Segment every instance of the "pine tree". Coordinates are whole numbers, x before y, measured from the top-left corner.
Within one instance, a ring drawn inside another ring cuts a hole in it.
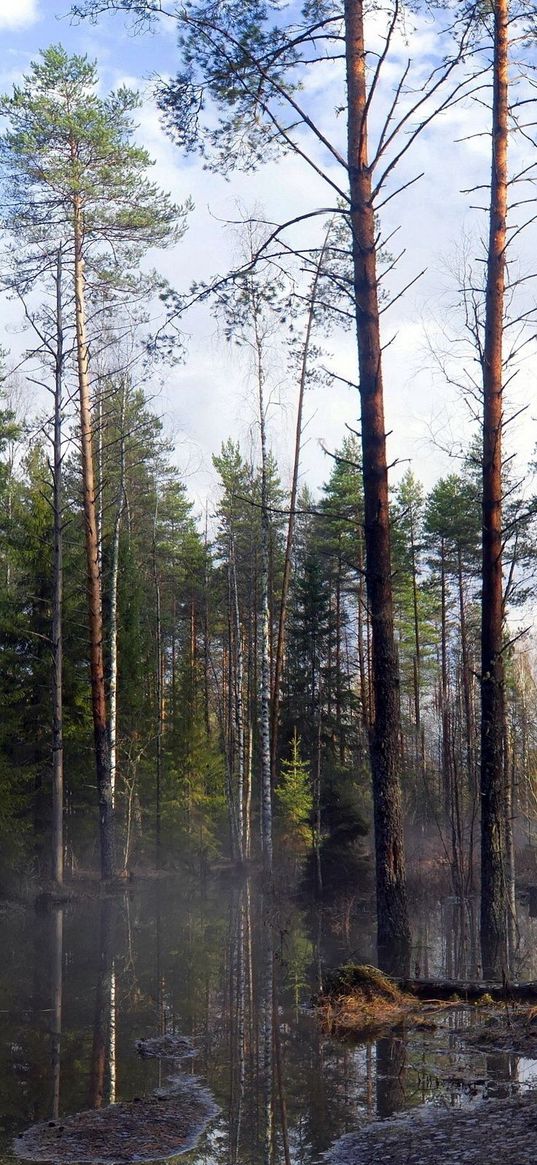
[[[52,249],[63,248],[64,266],[72,281],[79,399],[84,521],[86,538],[91,688],[100,819],[101,871],[104,879],[112,876],[116,867],[103,648],[104,638],[94,464],[90,356],[88,343],[87,284],[89,273],[116,291],[131,295],[139,261],[148,247],[165,244],[177,236],[181,212],[145,177],[150,161],[147,152],[133,144],[132,113],[139,103],[137,95],[124,88],[104,99],[98,95],[98,70],[86,57],[68,55],[60,45],[43,51],[20,86],[0,102],[7,125],[0,142],[4,202],[3,222],[22,251],[18,278],[31,279],[38,258],[43,269]]]

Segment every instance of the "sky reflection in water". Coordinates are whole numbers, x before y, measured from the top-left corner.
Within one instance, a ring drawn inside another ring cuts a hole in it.
[[[11,1140],[34,1122],[60,1119],[68,1114],[150,1095],[170,1075],[170,1062],[139,1056],[135,1041],[163,1033],[178,1032],[192,1039],[196,1054],[181,1064],[182,1071],[200,1078],[221,1109],[198,1142],[181,1160],[189,1165],[311,1165],[340,1136],[366,1121],[423,1103],[468,1104],[481,1095],[506,1096],[519,1087],[537,1086],[537,1063],[502,1052],[483,1053],[464,1046],[453,1032],[453,1018],[443,1028],[357,1046],[324,1037],[307,1006],[326,969],[346,960],[374,961],[373,919],[366,900],[345,898],[322,906],[306,899],[264,896],[256,881],[210,880],[204,891],[180,878],[133,888],[123,897],[100,902],[87,900],[47,913],[17,907],[5,912],[0,920],[3,956],[0,974],[0,1161],[9,1161]],[[450,899],[441,904],[425,894],[414,895],[414,969],[425,975],[470,976],[475,973],[475,919]],[[533,976],[534,920],[524,918],[521,944],[527,977]]]

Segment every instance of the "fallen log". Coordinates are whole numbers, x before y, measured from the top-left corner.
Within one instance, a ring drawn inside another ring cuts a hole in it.
[[[394,979],[393,981],[400,989],[421,999],[438,999],[447,1000],[457,996],[466,1001],[474,1001],[488,995],[494,1002],[523,1001],[537,998],[537,981],[519,982],[512,982],[506,979],[503,983],[483,981],[417,979]]]
[[[370,995],[380,994],[385,997],[398,990],[421,1000],[451,1000],[457,996],[463,1001],[476,1001],[487,995],[493,1002],[533,1000],[537,998],[537,981],[513,982],[507,980],[503,982],[409,978],[397,978],[386,975],[376,968],[363,965],[347,964],[325,976],[321,998],[347,996],[356,991]]]

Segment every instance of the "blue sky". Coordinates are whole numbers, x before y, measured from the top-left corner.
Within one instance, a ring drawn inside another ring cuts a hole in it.
[[[489,138],[471,136],[484,114],[477,107],[463,106],[448,115],[420,140],[402,173],[402,181],[423,170],[426,177],[400,200],[389,205],[382,223],[385,231],[400,226],[401,249],[406,250],[390,290],[395,291],[424,268],[427,273],[386,318],[385,340],[395,339],[387,350],[385,374],[387,426],[391,432],[390,457],[412,467],[428,488],[440,473],[455,471],[458,466],[430,439],[433,433],[442,446],[469,436],[470,419],[456,386],[448,384],[440,364],[451,362],[454,352],[446,321],[456,297],[456,273],[465,249],[473,262],[479,259],[484,220],[474,210],[461,188],[488,179]],[[68,0],[0,0],[0,84],[7,90],[42,46],[60,41],[71,51],[84,52],[98,60],[104,90],[124,81],[146,89],[146,101],[140,113],[140,137],[156,161],[154,177],[179,202],[192,195],[195,206],[187,236],[174,253],[165,254],[160,261],[163,272],[180,290],[189,286],[190,280],[225,270],[233,261],[236,243],[222,221],[239,217],[238,203],[249,214],[256,208],[274,221],[303,211],[305,192],[310,206],[327,205],[326,190],[296,158],[270,164],[255,174],[234,174],[229,182],[204,170],[197,158],[185,159],[163,134],[150,92],[150,76],[174,71],[177,60],[175,29],[164,24],[155,35],[133,36],[119,13],[103,17],[97,25],[70,23]],[[245,452],[256,447],[255,413],[245,365],[223,344],[211,314],[204,308],[185,320],[188,346],[186,364],[167,373],[159,387],[158,407],[177,445],[177,460],[200,507],[215,494],[211,455],[230,434],[242,440]],[[330,388],[313,389],[308,395],[308,421],[303,454],[304,473],[314,486],[330,474],[331,464],[321,448],[336,449],[346,433],[345,425],[357,426],[358,404],[356,393],[337,382]],[[274,374],[276,397],[271,420],[272,442],[285,478],[291,459],[295,388],[277,368]],[[330,365],[343,376],[356,379],[353,335],[332,338]],[[437,50],[434,29],[424,24],[412,38],[412,50],[429,61]],[[409,48],[403,37],[388,67],[382,102],[385,106]],[[336,94],[312,87],[307,98],[330,119]],[[533,427],[526,413],[518,442],[533,447]],[[529,391],[526,371],[517,382],[521,399]],[[440,362],[431,347],[443,349]],[[344,133],[343,117],[337,131]]]
[[[115,12],[101,17],[98,23],[71,21],[69,0],[0,0],[0,44],[3,76],[22,70],[41,48],[59,40],[69,51],[86,54],[98,60],[104,87],[111,88],[117,83],[117,79],[127,73],[143,81],[149,79],[153,73],[172,71],[177,59],[174,28],[163,25],[157,35],[140,37],[129,30],[123,17]]]
[[[103,87],[106,91],[124,80],[144,90],[147,98],[139,116],[139,136],[156,162],[154,177],[179,203],[191,195],[196,205],[187,235],[175,252],[156,257],[159,267],[178,289],[187,288],[192,280],[226,270],[236,259],[236,238],[222,223],[238,219],[242,209],[249,214],[255,209],[271,218],[288,217],[302,208],[305,177],[302,166],[292,159],[257,174],[237,175],[228,180],[206,172],[196,158],[183,158],[160,129],[159,116],[151,96],[151,76],[172,71],[178,62],[174,27],[164,24],[155,35],[135,36],[118,13],[103,17],[97,25],[71,23],[68,0],[0,0],[0,82],[5,90],[24,73],[40,48],[60,40],[70,51],[86,53],[98,61]],[[215,494],[211,457],[229,435],[241,440],[246,454],[257,449],[256,422],[247,368],[221,339],[215,322],[208,309],[200,309],[186,319],[187,353],[185,364],[165,375],[158,387],[157,407],[176,443],[178,463],[200,507]],[[321,449],[321,442],[334,449],[345,436],[345,421],[355,425],[357,402],[347,388],[337,384],[328,397],[318,399],[315,390],[310,394],[308,426],[304,441],[304,471],[314,485],[328,475],[332,466]],[[274,370],[274,406],[271,419],[272,439],[284,477],[290,472],[296,386],[284,383],[281,367]],[[340,347],[349,350],[351,369],[354,361],[354,342],[345,336]],[[319,183],[318,205],[326,205],[326,194]],[[312,181],[308,176],[308,196],[312,196]]]

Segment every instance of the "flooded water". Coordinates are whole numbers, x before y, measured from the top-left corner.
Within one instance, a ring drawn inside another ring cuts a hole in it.
[[[125,895],[100,902],[89,898],[49,912],[14,906],[0,913],[0,1162],[12,1162],[11,1144],[35,1122],[68,1122],[69,1114],[128,1102],[142,1105],[159,1088],[168,1095],[195,1076],[219,1108],[209,1107],[197,1124],[207,1124],[195,1144],[180,1160],[188,1165],[314,1165],[337,1138],[366,1121],[421,1104],[466,1105],[481,1095],[506,1096],[516,1089],[537,1086],[537,1065],[504,1052],[483,1053],[464,1045],[454,1031],[454,1016],[438,1029],[356,1045],[325,1037],[308,1005],[326,970],[347,959],[374,962],[374,921],[366,899],[321,906],[298,896],[266,895],[255,879],[238,883],[223,875],[200,885],[181,878],[131,886]],[[414,969],[422,974],[472,975],[476,958],[472,910],[461,913],[454,903],[416,897]],[[185,1037],[183,1042],[168,1045],[178,1058],[159,1059],[136,1048],[137,1041],[165,1035]],[[526,976],[534,975],[535,920],[527,918],[521,951]],[[150,1140],[140,1139],[139,1156],[160,1155]]]

